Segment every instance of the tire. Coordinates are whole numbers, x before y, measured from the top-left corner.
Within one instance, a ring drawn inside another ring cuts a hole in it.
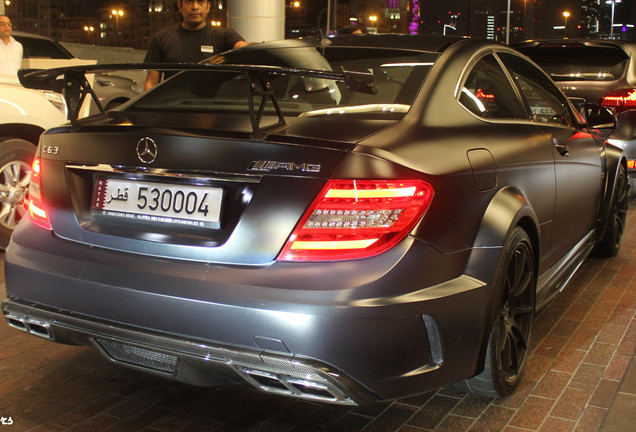
[[[487,338],[488,342],[483,372],[458,384],[462,388],[475,394],[497,398],[510,395],[518,385],[525,367],[529,352],[529,345],[534,317],[536,284],[535,261],[531,240],[523,228],[517,227],[508,236],[496,274],[493,280],[493,304]]]
[[[625,167],[621,164],[618,171],[614,188],[607,224],[602,238],[595,248],[593,252],[595,256],[604,257],[611,257],[617,255],[621,247],[626,221],[629,197],[629,190],[627,174]]]
[[[6,139],[0,143],[0,249],[6,248],[12,233],[18,223],[28,212],[27,194],[28,194],[32,165],[36,148],[30,142],[20,139]]]

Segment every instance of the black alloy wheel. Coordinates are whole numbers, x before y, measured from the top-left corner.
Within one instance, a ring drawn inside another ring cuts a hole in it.
[[[517,384],[528,356],[529,342],[532,327],[534,311],[534,295],[535,283],[534,260],[529,239],[525,238],[517,243],[508,263],[503,284],[503,297],[498,316],[494,324],[493,333],[495,351],[494,356],[497,370],[507,384]]]
[[[501,260],[493,282],[493,307],[491,313],[491,325],[488,337],[488,343],[483,372],[457,386],[473,393],[491,397],[503,397],[511,394],[519,383],[528,357],[535,307],[536,274],[535,269],[535,258],[530,238],[522,228],[516,227],[510,234],[504,248]]]
[[[613,196],[611,204],[609,216],[603,237],[594,250],[594,255],[602,257],[610,257],[614,256],[619,252],[622,242],[626,223],[629,195],[629,188],[627,174],[625,167],[621,164],[617,173]]]

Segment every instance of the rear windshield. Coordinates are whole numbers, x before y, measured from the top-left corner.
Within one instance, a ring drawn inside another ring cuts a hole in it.
[[[439,54],[404,50],[335,47],[324,50],[309,46],[262,49],[255,48],[231,51],[213,59],[214,63],[252,65],[265,65],[331,71],[340,70],[370,72],[374,75],[377,88],[376,95],[349,91],[344,82],[330,79],[304,77],[298,74],[284,75],[270,74],[268,81],[284,116],[295,116],[310,117],[336,114],[368,118],[400,118],[407,112],[428,72]],[[171,78],[132,105],[127,110],[144,110],[242,113],[249,113],[250,85],[248,74],[243,72],[198,71],[181,73]],[[267,114],[273,114],[273,106],[268,102],[263,111]]]
[[[560,45],[556,44],[522,48],[518,49],[527,55],[540,66],[556,81],[610,81],[618,79],[623,76],[628,63],[628,56],[622,49],[615,47],[587,46],[582,44],[572,45]]]

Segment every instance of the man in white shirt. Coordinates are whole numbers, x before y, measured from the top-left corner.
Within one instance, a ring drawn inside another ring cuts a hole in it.
[[[12,28],[12,23],[8,16],[0,14],[0,75],[9,75],[17,78],[17,71],[21,68],[23,52],[23,46],[11,36]]]

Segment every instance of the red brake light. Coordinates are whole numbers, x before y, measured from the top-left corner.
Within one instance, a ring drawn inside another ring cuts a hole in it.
[[[480,87],[476,92],[475,97],[482,99],[494,99],[494,94],[485,93]]]
[[[636,88],[628,88],[630,89],[625,89],[608,92],[601,99],[601,105],[605,107],[613,109],[617,112],[625,111],[631,109],[636,109]]]
[[[29,212],[32,221],[39,226],[46,229],[51,230],[51,227],[48,218],[47,212],[42,198],[41,189],[41,171],[40,158],[36,157],[33,163],[29,191]]]
[[[400,181],[396,180],[330,180],[309,208],[289,238],[278,258],[283,261],[317,261],[367,258],[384,252],[400,242],[412,229],[428,208],[433,198],[433,189],[431,185],[419,180]]]

